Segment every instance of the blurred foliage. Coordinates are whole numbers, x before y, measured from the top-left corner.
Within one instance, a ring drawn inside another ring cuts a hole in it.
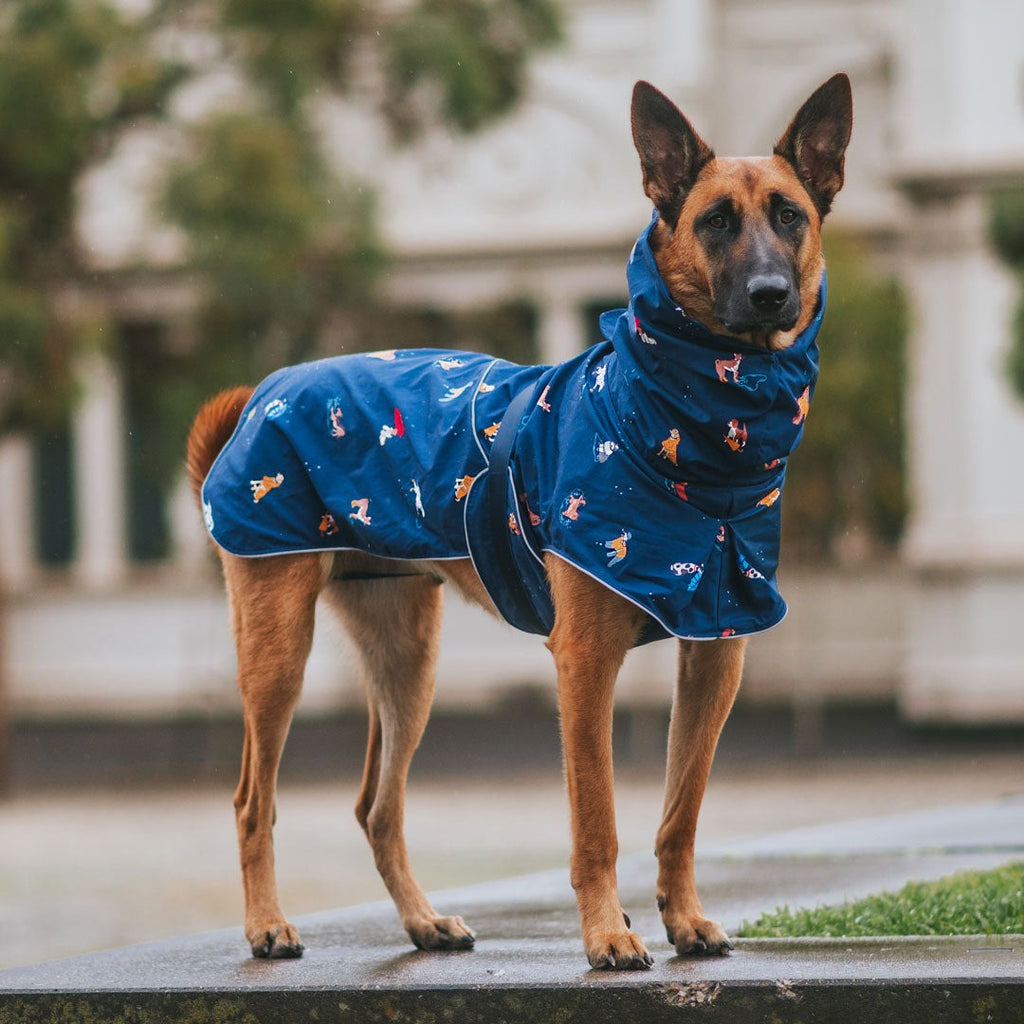
[[[401,19],[391,19],[384,29],[383,41],[387,56],[386,110],[394,127],[407,136],[415,133],[436,104],[447,121],[470,132],[509,108],[520,95],[527,55],[535,45],[554,42],[561,36],[557,6],[547,0],[504,0],[486,4],[473,0],[422,0]]]
[[[8,0],[0,10],[0,430],[33,426],[49,429],[64,413],[73,395],[71,367],[74,351],[103,333],[94,311],[87,314],[61,309],[61,299],[87,276],[74,231],[76,186],[83,172],[107,154],[124,125],[161,109],[172,89],[182,80],[183,69],[174,62],[151,57],[137,47],[136,31],[111,5],[80,0]]]
[[[470,132],[511,108],[522,92],[529,54],[560,37],[557,0],[415,0],[387,5],[344,0],[155,0],[141,8],[108,0],[10,0],[0,7],[0,429],[47,428],[65,414],[73,395],[73,359],[82,346],[109,339],[108,325],[81,301],[94,278],[75,235],[77,188],[84,172],[102,162],[128,133],[161,128],[178,132],[178,157],[169,168],[160,213],[183,233],[185,262],[202,292],[191,343],[161,355],[150,402],[136,403],[134,457],[155,476],[171,479],[191,416],[200,399],[219,386],[260,377],[275,365],[316,354],[318,337],[342,312],[358,320],[385,257],[377,234],[373,190],[329,168],[311,120],[313,102],[357,88],[402,141],[437,123]],[[227,76],[240,85],[238,99],[198,118],[179,115],[174,102],[186,89]],[[352,65],[372,68],[354,86]]]
[[[996,193],[992,199],[990,210],[990,235],[997,251],[1016,273],[1021,290],[1014,322],[1012,342],[1008,358],[1008,370],[1013,384],[1019,395],[1024,396],[1024,187]]]
[[[826,242],[829,304],[819,339],[821,371],[802,444],[790,462],[784,504],[784,534],[787,550],[802,558],[861,559],[898,540],[906,511],[903,454],[902,408],[908,323],[905,300],[896,281],[874,274],[865,253],[853,238],[831,233]]]

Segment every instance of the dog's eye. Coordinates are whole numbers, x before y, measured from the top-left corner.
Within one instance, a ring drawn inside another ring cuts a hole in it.
[[[707,222],[708,226],[716,230],[721,230],[726,228],[728,223],[724,214],[720,213],[714,213],[708,218]]]
[[[789,225],[796,221],[798,215],[796,211],[790,207],[786,207],[781,210],[779,214],[779,220],[782,225]]]

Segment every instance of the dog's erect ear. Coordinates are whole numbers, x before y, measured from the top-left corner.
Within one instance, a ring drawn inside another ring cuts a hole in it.
[[[852,97],[849,79],[845,73],[838,73],[817,89],[804,103],[774,148],[774,153],[790,163],[807,190],[822,218],[829,212],[833,199],[843,185],[845,151],[850,139],[852,124]]]
[[[647,82],[638,81],[633,90],[631,113],[632,134],[641,162],[644,190],[670,228],[674,228],[686,196],[703,166],[714,157],[713,151],[699,136],[685,117],[671,101]]]

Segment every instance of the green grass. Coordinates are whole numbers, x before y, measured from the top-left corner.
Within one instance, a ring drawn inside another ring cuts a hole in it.
[[[738,934],[742,937],[850,937],[873,936],[1003,934],[1024,932],[1024,862],[1017,862],[990,871],[960,872],[933,882],[910,882],[896,893],[884,893],[841,905],[791,911],[787,906],[761,916],[754,924],[744,921]]]

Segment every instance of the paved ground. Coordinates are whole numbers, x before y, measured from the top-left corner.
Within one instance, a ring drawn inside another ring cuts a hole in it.
[[[1024,935],[894,939],[736,940],[736,950],[726,957],[676,957],[664,938],[652,896],[656,866],[650,851],[623,856],[619,864],[620,891],[638,932],[646,937],[655,962],[647,971],[589,971],[580,946],[579,926],[564,867],[435,893],[434,902],[443,913],[461,912],[478,930],[472,953],[434,954],[412,950],[388,901],[300,916],[295,921],[308,947],[301,961],[252,960],[236,927],[0,972],[0,1024],[23,1024],[27,1020],[143,1020],[161,1024],[200,1019],[255,1024],[304,1019],[356,1024],[457,1019],[472,1024],[530,1024],[538,1020],[559,1020],[569,1024],[619,1024],[624,1019],[666,1024],[693,1019],[741,1024],[799,1024],[811,1020],[842,1020],[854,1024],[959,1024],[966,1020],[1019,1024],[1024,1003]],[[739,924],[782,901],[795,905],[842,900],[967,868],[985,868],[1024,856],[1024,795],[796,828],[705,847],[697,868],[704,901],[734,935]]]
[[[0,968],[238,924],[241,916],[240,885],[236,863],[229,788],[218,789],[93,792],[68,796],[33,794],[0,804]],[[945,757],[802,760],[716,770],[706,799],[698,839],[707,859],[724,847],[786,830],[841,823],[881,815],[898,815],[988,800],[1024,791],[1024,752]],[[562,780],[549,772],[516,779],[414,782],[408,799],[408,835],[414,863],[426,889],[440,889],[565,865],[569,848]],[[284,905],[291,916],[383,899],[385,895],[352,814],[356,786],[349,784],[286,787],[280,794],[277,850]],[[618,781],[620,849],[649,857],[660,809],[661,784],[652,774],[633,774]],[[810,832],[807,842],[823,844],[833,834],[849,846],[864,830],[847,826]],[[705,895],[708,912],[723,915]],[[725,891],[735,884],[722,877]],[[572,904],[563,891],[558,900]]]

